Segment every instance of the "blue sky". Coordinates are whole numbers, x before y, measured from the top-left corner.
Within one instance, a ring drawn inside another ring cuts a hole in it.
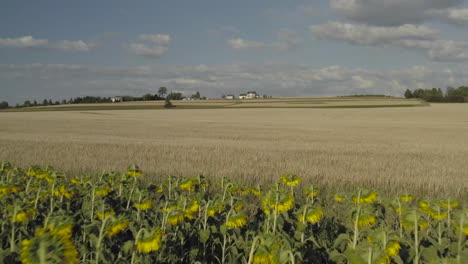
[[[208,97],[219,97],[224,94],[237,94],[250,90],[274,96],[317,96],[363,94],[377,94],[400,95],[407,89],[468,85],[468,6],[466,1],[454,0],[364,0],[286,1],[277,0],[235,1],[204,0],[140,1],[105,0],[95,1],[17,1],[3,0],[0,12],[0,101],[6,100],[11,104],[47,98],[56,100],[85,95],[105,96],[154,94],[160,86],[165,86],[171,91],[179,91],[188,96],[197,91]]]

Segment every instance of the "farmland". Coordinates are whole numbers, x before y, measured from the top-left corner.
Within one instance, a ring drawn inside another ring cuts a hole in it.
[[[400,105],[421,105],[420,101],[379,98],[317,98],[313,99],[254,100],[247,102],[237,103],[226,100],[213,101],[177,102],[175,109],[144,109],[128,111],[126,107],[159,107],[146,103],[133,103],[118,105],[84,105],[69,111],[0,112],[0,160],[6,160],[21,166],[36,164],[49,164],[69,175],[98,172],[104,170],[120,170],[131,163],[138,164],[145,172],[145,181],[151,182],[169,175],[189,177],[201,174],[211,178],[230,177],[242,182],[269,182],[286,172],[301,176],[305,182],[312,182],[334,192],[357,186],[365,186],[380,189],[391,194],[409,191],[422,196],[440,196],[466,193],[468,164],[466,160],[468,156],[468,109],[466,104],[447,105],[433,104],[428,107],[381,107]],[[113,106],[124,110],[101,110]],[[98,111],[89,108],[103,107]]]
[[[427,263],[431,261],[463,264],[468,257],[467,161],[468,150],[468,109],[466,104],[439,104],[423,105],[420,101],[376,98],[329,98],[325,99],[291,99],[243,102],[209,101],[176,103],[176,109],[163,109],[159,103],[133,103],[113,105],[86,105],[25,109],[15,112],[0,112],[0,160],[10,161],[0,163],[0,202],[1,228],[0,261],[10,263],[192,263],[356,263]]]

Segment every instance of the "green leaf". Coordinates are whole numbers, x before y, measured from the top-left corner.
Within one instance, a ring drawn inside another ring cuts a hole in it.
[[[130,241],[125,242],[123,246],[122,247],[122,251],[126,254],[130,254],[131,251],[133,251],[134,241],[130,240]]]
[[[334,245],[335,248],[341,247],[349,242],[349,234],[345,233],[341,233],[335,240]]]
[[[205,230],[203,230],[203,229],[199,231],[200,242],[201,241],[204,245],[207,242],[210,237],[211,233],[209,229]]]

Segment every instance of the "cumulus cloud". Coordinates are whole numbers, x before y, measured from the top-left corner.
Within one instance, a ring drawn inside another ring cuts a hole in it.
[[[255,49],[262,48],[266,46],[264,43],[256,41],[248,40],[241,38],[232,38],[234,39],[229,39],[227,42],[230,47],[234,49],[239,50]]]
[[[413,25],[409,24],[393,27],[370,26],[362,24],[351,24],[334,22],[330,22],[325,24],[311,26],[310,29],[317,38],[324,39],[342,41],[355,45],[372,46],[391,46],[410,49],[420,50],[431,59],[437,61],[463,61],[468,60],[468,55],[466,50],[468,43],[460,41],[446,40],[442,39],[436,31],[424,25]]]
[[[131,43],[129,46],[129,50],[136,55],[137,55],[149,58],[158,58],[168,52],[171,43],[171,39],[170,35],[164,34],[143,34],[138,36],[138,40],[146,42],[146,43],[137,42],[139,43]]]
[[[276,40],[268,44],[263,42],[251,40],[240,38],[232,38],[227,40],[228,45],[232,48],[236,50],[241,50],[258,49],[265,48],[274,49],[282,51],[290,50],[290,49],[294,48],[300,44],[302,40],[297,33],[291,30],[287,29],[281,29],[276,32]]]
[[[340,40],[359,45],[382,45],[393,44],[405,40],[434,40],[437,36],[436,32],[427,26],[415,25],[408,24],[396,27],[379,27],[360,24],[351,24],[334,22],[330,22],[325,24],[311,26],[310,28],[317,38]]]
[[[0,38],[0,48],[34,48],[53,49],[67,51],[75,51],[88,52],[94,48],[94,44],[88,43],[81,40],[73,41],[68,40],[64,40],[57,42],[50,42],[46,39],[37,39],[32,36],[22,36],[24,37],[12,38]]]
[[[432,16],[436,17],[441,20],[448,23],[460,26],[464,26],[468,25],[468,8],[450,8],[448,9],[443,9],[431,10],[431,11],[427,13]]]
[[[385,26],[398,26],[406,24],[418,24],[423,22],[424,20],[432,18],[431,13],[435,10],[449,9],[460,5],[461,1],[459,0],[330,0],[330,5],[339,15],[358,22],[372,25]]]

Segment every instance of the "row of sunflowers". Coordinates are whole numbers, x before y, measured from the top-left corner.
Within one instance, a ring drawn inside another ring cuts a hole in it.
[[[0,162],[0,262],[5,263],[243,263],[468,263],[468,202],[448,198],[440,201],[417,200],[407,193],[394,198],[382,197],[374,190],[358,189],[352,194],[337,194],[332,197],[324,196],[316,185],[304,186],[299,176],[284,174],[277,183],[268,186],[247,186],[225,178],[211,182],[201,175],[190,179],[169,177],[156,184],[143,184],[142,171],[135,165],[129,166],[125,173],[105,172],[95,176],[66,177],[50,167],[33,166],[22,169],[5,162]]]

